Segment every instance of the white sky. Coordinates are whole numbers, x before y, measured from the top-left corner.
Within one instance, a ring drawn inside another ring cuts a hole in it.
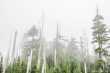
[[[61,27],[61,30],[62,34],[68,37],[69,36],[73,36],[78,39],[79,39],[80,35],[82,35],[83,31],[87,33],[88,37],[90,37],[91,32],[92,20],[94,17],[96,13],[96,5],[97,3],[100,9],[101,14],[104,16],[105,20],[104,22],[107,24],[110,24],[110,20],[109,22],[110,16],[110,0],[0,0],[0,45],[0,50],[5,51],[6,51],[7,48],[9,48],[9,40],[12,33],[17,29],[18,31],[18,38],[20,38],[23,33],[27,30],[34,24],[38,27],[40,26],[39,22],[41,19],[42,9],[44,9],[45,15],[45,35],[47,39],[52,39],[55,37],[56,29],[56,23],[59,23]]]

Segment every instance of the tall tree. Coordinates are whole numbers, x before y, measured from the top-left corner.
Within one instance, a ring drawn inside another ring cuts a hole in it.
[[[94,22],[94,26],[92,27],[93,33],[93,41],[92,42],[97,45],[97,49],[96,47],[95,51],[98,55],[98,60],[99,58],[98,62],[100,59],[101,63],[99,64],[101,68],[102,64],[102,61],[104,64],[104,61],[102,59],[104,52],[105,49],[104,49],[106,42],[107,44],[108,38],[108,34],[106,24],[105,25],[102,21],[104,20],[103,16],[99,14],[99,10],[97,7],[97,13],[93,21]]]
[[[24,39],[23,44],[24,42],[23,47],[26,48],[35,48],[36,47],[35,44],[36,42],[35,41],[39,39],[37,39],[38,35],[38,28],[37,30],[35,26],[36,25],[32,26],[30,30],[26,33],[24,34],[23,41]]]
[[[59,58],[61,59],[60,54],[61,56],[61,52],[64,47],[64,45],[60,42],[62,39],[63,38],[61,34],[60,35],[59,26],[57,23],[57,26],[56,37],[53,43],[54,45],[53,49],[54,47],[54,64],[56,67],[59,61],[58,57]]]
[[[33,50],[33,56],[35,60],[37,58],[36,55],[37,57],[36,52],[38,51],[39,45],[39,33],[38,28],[37,30],[35,25],[33,26],[32,27],[28,32],[24,34],[23,41],[23,46],[22,44],[23,51],[22,49],[23,58],[27,59],[29,54],[30,54],[30,51]]]
[[[89,58],[88,44],[88,40],[86,34],[82,34],[84,35],[80,37],[80,43],[81,57],[81,62],[82,66],[81,64],[82,68],[82,73],[84,70],[84,73],[87,73],[89,68],[89,64],[87,63],[90,63]]]

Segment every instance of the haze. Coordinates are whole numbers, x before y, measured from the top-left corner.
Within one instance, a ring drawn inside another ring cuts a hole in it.
[[[15,30],[18,30],[18,40],[17,45],[19,48],[19,43],[21,40],[23,33],[25,33],[32,25],[36,25],[36,26],[38,29],[41,25],[41,20],[42,10],[44,11],[45,15],[45,24],[44,28],[45,32],[45,36],[47,40],[51,40],[55,37],[56,29],[56,25],[57,23],[60,25],[60,29],[62,34],[67,37],[71,37],[72,36],[76,38],[76,39],[80,39],[79,38],[82,34],[84,31],[87,35],[87,36],[91,38],[91,29],[90,29],[92,25],[92,20],[94,17],[96,13],[96,5],[98,5],[100,12],[104,17],[105,18],[104,22],[109,25],[110,23],[109,18],[110,20],[110,9],[108,9],[110,1],[108,0],[71,0],[0,0],[0,45],[0,49],[2,52],[7,50],[9,48],[10,38]],[[89,39],[89,43],[91,42]]]

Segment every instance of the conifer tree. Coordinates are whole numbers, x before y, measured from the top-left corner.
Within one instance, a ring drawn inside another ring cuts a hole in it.
[[[69,55],[72,56],[74,56],[76,58],[80,55],[78,54],[79,50],[78,45],[77,43],[78,43],[75,38],[72,37],[68,44],[67,48],[69,49],[67,50]]]
[[[37,28],[36,30],[36,26],[32,26],[32,27],[28,32],[24,34],[22,46],[23,49],[22,50],[23,58],[26,59],[27,59],[28,55],[29,55],[31,50],[33,49],[34,50],[34,54],[33,57],[36,57],[36,52],[38,51],[39,45],[39,32]]]
[[[98,55],[98,60],[97,61],[99,64],[98,63],[100,70],[102,66],[102,70],[104,66],[104,62],[102,58],[105,50],[105,44],[107,43],[108,39],[108,33],[107,29],[106,24],[105,25],[102,21],[104,20],[103,16],[99,14],[99,11],[97,7],[97,13],[93,21],[94,22],[94,26],[92,27],[93,33],[93,41],[92,42],[97,45],[97,49],[96,47],[95,51]]]

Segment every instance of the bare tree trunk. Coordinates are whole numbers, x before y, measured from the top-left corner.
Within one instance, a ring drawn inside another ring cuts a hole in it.
[[[84,67],[85,73],[87,73],[87,66],[85,61],[84,63]]]
[[[54,54],[54,63],[56,67],[56,49],[55,47]]]
[[[45,50],[43,50],[43,61],[42,72],[40,73],[46,73],[46,57]]]
[[[31,49],[31,52],[28,58],[27,69],[26,73],[30,73],[31,71],[31,67],[32,57],[33,51]]]

